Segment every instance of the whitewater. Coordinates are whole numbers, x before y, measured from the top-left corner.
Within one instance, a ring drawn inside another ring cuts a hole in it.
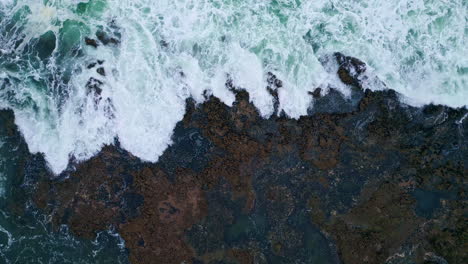
[[[94,156],[105,144],[114,144],[116,137],[122,147],[143,160],[155,162],[171,142],[174,126],[183,118],[187,98],[192,98],[200,104],[212,94],[231,106],[236,96],[225,85],[229,79],[237,89],[245,89],[261,115],[266,118],[276,114],[273,99],[267,89],[267,73],[273,73],[284,84],[278,91],[280,110],[293,119],[307,114],[307,109],[313,106],[313,99],[307,93],[320,87],[326,92],[331,86],[349,97],[350,88],[339,82],[333,67],[320,62],[335,51],[359,58],[368,65],[368,72],[402,95],[402,100],[411,105],[442,104],[454,107],[465,107],[468,101],[467,14],[468,1],[460,0],[368,0],[362,1],[346,0],[275,0],[269,1],[247,0],[67,0],[0,0],[0,109],[13,109],[15,120],[32,153],[43,153],[52,171],[57,174],[66,169],[70,160],[82,161]],[[363,85],[372,90],[385,89],[380,82],[368,82]]]

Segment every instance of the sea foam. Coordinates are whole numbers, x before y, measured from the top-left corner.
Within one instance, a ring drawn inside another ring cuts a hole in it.
[[[340,83],[330,65],[322,65],[318,59],[337,51],[360,58],[369,65],[369,72],[403,95],[410,104],[440,103],[456,107],[465,106],[468,100],[467,65],[465,38],[466,6],[462,0],[438,1],[409,0],[389,1],[302,1],[278,0],[274,1],[234,0],[131,0],[47,1],[17,0],[0,3],[0,82],[0,108],[14,109],[17,124],[24,136],[31,152],[44,154],[52,170],[58,174],[67,167],[70,159],[81,161],[92,157],[106,144],[112,144],[117,137],[122,147],[144,160],[155,162],[171,142],[172,132],[177,122],[183,118],[186,99],[190,97],[201,104],[210,93],[231,106],[235,97],[225,84],[231,81],[237,89],[245,89],[261,115],[266,118],[274,114],[273,99],[266,87],[269,72],[273,74],[284,84],[278,91],[279,109],[293,119],[307,114],[307,109],[313,105],[309,92],[319,87],[325,91],[331,86],[348,95],[349,88]],[[95,39],[98,46],[85,45],[85,38]],[[367,83],[366,88],[383,89],[373,83]],[[92,79],[99,87],[88,85]]]

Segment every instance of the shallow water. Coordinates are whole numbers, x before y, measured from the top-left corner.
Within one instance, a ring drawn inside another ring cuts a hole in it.
[[[69,233],[66,227],[61,227],[61,231],[53,232],[49,217],[38,211],[29,200],[27,191],[28,179],[23,180],[23,171],[28,169],[33,164],[25,164],[28,155],[26,146],[19,134],[15,132],[9,120],[10,116],[1,111],[0,116],[0,218],[0,264],[19,263],[127,263],[127,259],[123,241],[117,234],[110,232],[101,232],[94,241],[77,239]],[[28,176],[35,174],[29,171]]]

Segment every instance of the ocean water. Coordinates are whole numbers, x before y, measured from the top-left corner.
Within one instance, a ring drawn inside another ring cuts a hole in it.
[[[29,180],[23,180],[21,171],[27,166],[24,162],[28,153],[27,147],[18,133],[13,133],[10,119],[11,115],[6,114],[6,111],[0,111],[0,264],[27,263],[81,263],[85,264],[92,263],[119,263],[123,264],[128,263],[126,252],[122,238],[114,232],[108,231],[99,233],[97,237],[92,241],[77,239],[72,235],[64,225],[56,232],[52,232],[51,219],[46,215],[38,211],[28,200],[28,194],[23,191]],[[27,207],[23,211],[21,207]]]
[[[314,103],[308,93],[318,87],[333,87],[349,96],[349,88],[339,82],[336,75],[321,64],[319,59],[338,51],[359,58],[369,65],[369,73],[402,94],[402,100],[413,105],[432,103],[463,107],[468,103],[467,13],[468,2],[461,0],[346,0],[274,0],[270,1],[240,0],[0,0],[0,108],[13,109],[19,127],[31,152],[44,154],[51,169],[56,175],[67,167],[70,159],[80,161],[88,159],[99,151],[104,144],[112,144],[116,137],[124,148],[144,160],[155,162],[171,142],[172,130],[184,115],[186,98],[192,97],[199,103],[204,101],[207,95],[215,95],[228,105],[233,104],[234,94],[224,85],[229,79],[240,89],[246,89],[261,115],[266,118],[274,114],[273,99],[266,89],[268,72],[275,74],[284,84],[279,91],[280,109],[293,119],[305,114]],[[377,83],[369,82],[364,85],[373,90],[385,88]],[[95,39],[97,47],[86,45],[86,38]]]

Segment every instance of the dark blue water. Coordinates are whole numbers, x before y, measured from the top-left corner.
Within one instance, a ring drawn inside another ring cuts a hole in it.
[[[125,250],[121,238],[110,232],[101,232],[94,241],[79,240],[72,236],[66,227],[62,227],[57,230],[53,229],[46,214],[35,208],[30,199],[29,191],[34,187],[34,179],[39,170],[35,167],[43,166],[43,160],[39,157],[33,158],[28,152],[26,145],[13,124],[11,112],[0,111],[0,250],[0,264],[15,263],[25,264],[30,263],[55,263],[59,264],[66,263],[128,263]]]

